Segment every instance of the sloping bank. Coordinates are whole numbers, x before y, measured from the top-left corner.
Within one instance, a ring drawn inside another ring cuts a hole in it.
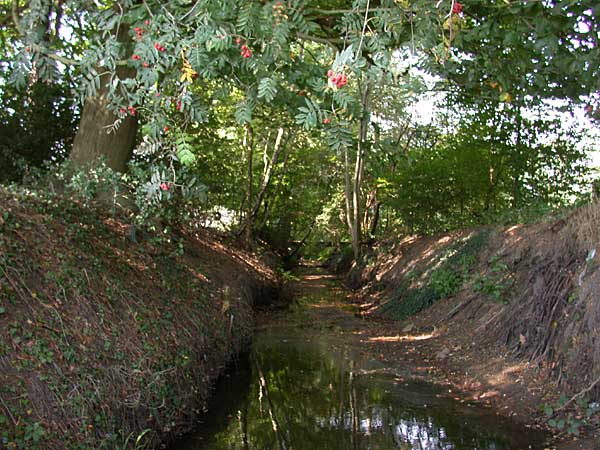
[[[253,303],[275,297],[277,290],[273,272],[255,258],[226,245],[214,236],[180,233],[169,243],[149,236],[135,242],[128,239],[129,227],[110,214],[84,208],[68,199],[0,189],[0,448],[53,449],[123,449],[152,447],[187,429],[205,405],[212,383],[230,359],[240,351],[251,335],[253,324]]]
[[[600,370],[600,203],[596,202],[559,217],[553,217],[539,223],[506,227],[485,227],[423,238],[410,238],[380,246],[360,273],[353,273],[364,315],[398,319],[398,339],[422,349],[437,366],[445,367],[448,378],[460,381],[460,386],[477,398],[501,402],[512,397],[513,405],[501,406],[508,411],[521,411],[526,415],[537,415],[560,433],[577,433],[599,423]]]

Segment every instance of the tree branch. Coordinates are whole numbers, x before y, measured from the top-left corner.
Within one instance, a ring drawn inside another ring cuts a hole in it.
[[[12,8],[11,10],[12,14],[12,18],[15,25],[15,27],[19,35],[24,36],[24,34],[22,30],[18,16],[19,11],[18,8],[18,0],[12,0]]]
[[[574,401],[578,398],[579,398],[583,396],[592,390],[596,385],[600,383],[600,377],[597,378],[597,379],[586,388],[574,395],[563,405],[559,408],[554,411],[553,416],[555,415],[562,410],[563,410]]]
[[[329,45],[337,49],[336,44],[342,45],[344,43],[343,39],[337,38],[327,38],[310,35],[303,33],[297,33],[296,36],[300,39]]]

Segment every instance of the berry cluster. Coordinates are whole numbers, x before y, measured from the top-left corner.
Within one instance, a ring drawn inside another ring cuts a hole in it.
[[[327,73],[330,82],[338,88],[340,88],[346,85],[347,83],[347,77],[344,73],[339,73],[335,74],[331,69]]]
[[[141,57],[139,55],[135,54],[133,56],[132,54],[132,59],[136,61],[142,60],[141,59]],[[149,68],[150,66],[150,64],[146,61],[145,60],[142,64],[144,68]]]
[[[460,2],[456,1],[453,3],[452,12],[454,14],[459,14],[461,13],[463,9],[463,5]]]
[[[245,58],[250,58],[251,56],[251,52],[249,48],[246,44],[244,44],[241,46],[241,50],[240,54]]]
[[[143,28],[139,27],[135,27],[134,30],[137,36],[137,39],[140,40],[141,40],[145,31]]]
[[[163,52],[167,49],[159,43],[155,43],[154,47],[156,47],[154,48],[160,52]]]
[[[252,54],[251,50],[250,49],[245,43],[243,44],[242,44],[242,40],[239,36],[237,39],[236,37],[236,44],[241,45],[240,50],[241,48],[240,54],[245,58],[250,58]]]
[[[131,105],[126,108],[128,109],[122,108],[118,111],[123,115],[127,114],[128,112],[131,116],[135,116],[137,112],[135,108]]]

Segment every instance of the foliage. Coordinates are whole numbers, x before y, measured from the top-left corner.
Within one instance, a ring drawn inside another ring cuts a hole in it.
[[[133,164],[127,174],[121,174],[114,171],[101,162],[87,169],[75,167],[68,162],[55,166],[36,180],[30,180],[29,186],[39,191],[53,191],[82,201],[84,205],[90,206],[95,203],[101,203],[109,207],[113,215],[120,211],[130,212],[135,223],[157,231],[184,223],[192,224],[201,218],[206,204],[206,186],[199,181],[194,171],[174,161],[169,165],[156,163],[147,166],[140,162]]]
[[[199,182],[207,186],[207,206],[229,210],[241,229],[253,202],[259,202],[253,229],[283,249],[289,240],[338,243],[370,232],[374,238],[386,232],[433,232],[503,219],[514,209],[529,211],[533,207],[552,208],[572,201],[586,172],[579,130],[561,130],[557,120],[548,120],[549,104],[544,99],[566,99],[569,107],[577,103],[593,103],[597,94],[595,52],[589,45],[597,30],[596,11],[589,1],[543,2],[529,5],[476,0],[451,13],[453,2],[420,0],[410,2],[386,0],[375,6],[366,0],[238,2],[215,0],[191,4],[172,2],[109,2],[100,8],[80,0],[52,4],[26,3],[31,7],[17,10],[17,22],[4,30],[4,66],[11,80],[2,90],[28,86],[34,78],[56,80],[68,73],[80,101],[97,94],[101,76],[107,77],[111,110],[121,119],[134,114],[142,125],[134,158],[158,179],[170,177],[171,160],[184,167],[177,202],[171,192],[155,191],[148,197],[157,200],[145,215],[155,215],[166,197],[174,208],[191,207],[183,191],[205,198]],[[442,91],[446,110],[456,112],[427,126],[411,121],[409,107],[419,94],[429,90]],[[258,148],[271,149],[276,129],[283,126],[290,151],[278,161],[263,198],[259,196],[271,154]],[[344,203],[345,183],[354,169],[356,201]],[[362,228],[354,237],[343,209],[351,209]],[[247,129],[252,129],[255,143],[251,159],[242,143]],[[169,211],[170,221],[188,213]],[[62,93],[61,101],[72,102],[73,94]],[[378,208],[367,204],[371,196]]]
[[[530,220],[550,210],[567,204],[583,192],[590,171],[585,150],[579,143],[586,130],[565,129],[558,118],[552,118],[550,109],[545,111],[549,118],[542,118],[541,109],[533,120],[527,109],[499,104],[474,104],[459,103],[462,112],[452,114],[457,126],[405,127],[405,135],[399,138],[408,142],[404,157],[394,156],[392,151],[375,166],[381,199],[397,212],[405,230],[412,232],[430,233],[484,223],[512,220]]]
[[[560,410],[569,400],[564,394],[554,403],[546,403],[541,405],[540,408],[546,416],[548,425],[559,432],[574,436],[579,436],[583,427],[585,427],[597,422],[600,404],[591,400],[584,396],[578,397],[574,403],[575,410],[571,410],[566,413]]]
[[[599,11],[595,2],[588,0],[536,2],[508,2],[498,4],[481,0],[469,2],[468,14],[464,14],[459,28],[455,28],[452,40],[453,49],[444,51],[435,47],[431,50],[450,77],[457,81],[465,95],[509,102],[513,100],[520,101],[529,96],[536,98],[560,98],[577,103],[581,97],[590,96],[588,100],[596,105],[587,111],[598,118],[598,67],[591,62],[597,53],[598,19]]]
[[[494,256],[490,258],[486,272],[475,279],[473,286],[474,291],[482,293],[495,301],[507,304],[510,299],[511,290],[515,283],[514,277],[507,264],[502,262],[498,256]]]
[[[9,85],[2,86],[0,90],[0,183],[20,181],[25,176],[36,170],[44,168],[44,163],[49,161],[60,162],[66,157],[74,136],[76,113],[75,115],[73,101],[67,94],[68,88],[65,84],[49,83],[38,81],[24,89],[19,89]]]
[[[437,254],[434,260],[428,262],[429,269],[414,269],[404,280],[392,298],[380,308],[380,312],[397,320],[401,320],[417,313],[430,306],[438,300],[455,295],[459,291],[463,284],[468,278],[482,248],[488,240],[489,232],[485,229],[473,232],[464,238],[455,240],[453,244],[449,245]]]

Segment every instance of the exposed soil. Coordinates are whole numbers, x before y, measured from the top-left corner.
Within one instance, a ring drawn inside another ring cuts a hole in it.
[[[540,404],[550,398],[556,398],[556,386],[529,364],[516,360],[507,352],[499,352],[497,348],[489,348],[472,341],[472,335],[465,333],[461,323],[452,321],[451,326],[440,325],[438,317],[453,306],[451,301],[442,302],[404,322],[400,322],[375,316],[367,317],[358,313],[360,306],[356,301],[356,296],[344,287],[339,278],[314,268],[305,268],[299,272],[300,280],[294,284],[297,302],[291,316],[286,312],[272,314],[259,320],[258,327],[289,326],[290,320],[309,340],[321,331],[338,338],[340,346],[350,345],[367,360],[376,359],[385,363],[385,369],[379,369],[407,379],[415,378],[447,385],[449,395],[462,402],[477,403],[493,409],[499,414],[509,417],[530,427],[549,430],[539,409]],[[575,438],[556,436],[550,448],[560,450],[597,449],[598,436],[594,437],[592,430],[587,430],[586,438]]]

